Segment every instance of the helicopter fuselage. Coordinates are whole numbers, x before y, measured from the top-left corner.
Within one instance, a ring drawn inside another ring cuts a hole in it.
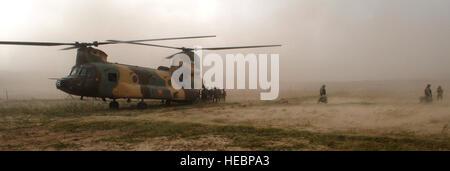
[[[174,101],[192,101],[198,99],[200,90],[190,89],[181,89],[177,90],[172,87],[171,82],[171,73],[167,68],[155,69],[115,63],[106,62],[106,54],[97,49],[88,47],[78,49],[77,62],[75,66],[73,66],[69,75],[56,81],[56,87],[60,90],[73,95],[89,97],[95,97],[117,99],[121,98],[136,99],[162,99]]]

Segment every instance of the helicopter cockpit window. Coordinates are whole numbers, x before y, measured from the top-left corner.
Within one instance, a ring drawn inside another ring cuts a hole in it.
[[[78,74],[79,70],[79,68],[73,68],[69,75],[72,76]]]
[[[87,71],[87,69],[85,68],[81,68],[79,72],[80,77],[81,76],[85,76]]]

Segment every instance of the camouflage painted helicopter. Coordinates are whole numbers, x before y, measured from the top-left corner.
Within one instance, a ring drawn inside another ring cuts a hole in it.
[[[33,42],[5,41],[0,41],[0,45],[20,45],[43,46],[71,46],[60,50],[77,49],[76,62],[72,68],[68,76],[56,79],[56,88],[69,94],[79,96],[81,100],[85,97],[98,97],[106,101],[106,98],[113,99],[108,106],[112,109],[119,109],[119,104],[115,99],[128,99],[128,103],[132,99],[141,99],[137,106],[138,109],[145,109],[147,106],[143,99],[158,99],[162,100],[167,104],[174,102],[193,102],[199,99],[200,94],[200,90],[192,89],[181,89],[177,90],[172,87],[171,80],[171,74],[177,68],[160,66],[156,69],[108,62],[106,53],[91,46],[96,47],[100,45],[117,44],[121,43],[139,45],[177,49],[182,51],[165,58],[169,59],[178,54],[185,54],[193,59],[195,48],[175,47],[144,43],[141,42],[183,39],[189,39],[213,37],[216,36],[195,36],[193,37],[181,37],[125,41],[115,40],[109,40],[102,42],[83,43]],[[260,46],[219,47],[211,48],[202,48],[202,50],[219,50],[249,48],[273,47],[281,45],[262,45]]]

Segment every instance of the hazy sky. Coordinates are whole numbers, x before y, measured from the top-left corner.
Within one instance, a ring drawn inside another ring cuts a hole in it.
[[[182,41],[170,41],[152,42],[166,45],[187,46],[200,45],[204,47],[269,44],[283,44],[282,48],[271,48],[255,50],[239,50],[227,51],[222,53],[252,52],[257,53],[280,53],[281,81],[336,81],[397,79],[450,78],[450,1],[446,0],[221,0],[161,0],[157,1],[143,0],[38,0],[2,0],[0,6],[0,40],[35,41],[52,41],[61,42],[105,40],[112,39],[138,39],[180,36],[217,35],[217,38]],[[75,51],[58,51],[59,47],[0,46],[0,72],[17,72],[22,71],[45,74],[49,77],[60,77],[66,75],[75,61]],[[177,52],[176,50],[128,45],[107,45],[99,47],[109,55],[108,61],[152,67],[169,64],[163,57]]]

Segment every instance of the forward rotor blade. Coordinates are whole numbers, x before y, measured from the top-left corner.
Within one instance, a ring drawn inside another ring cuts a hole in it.
[[[58,46],[71,45],[71,47],[69,47],[61,49],[62,50],[66,50],[75,49],[81,46],[94,46],[110,44],[115,44],[112,42],[99,42],[95,41],[91,43],[77,43],[79,42],[72,43],[68,43],[50,42],[30,42],[12,41],[0,41],[0,45],[21,45],[40,46]]]
[[[154,39],[150,39],[134,40],[120,41],[120,43],[133,43],[140,42],[153,41],[170,40],[187,39],[191,39],[204,38],[217,37],[214,35],[210,35],[206,36],[198,36],[182,37],[165,38]],[[117,42],[117,40],[116,40],[108,40],[106,41]]]
[[[183,39],[193,39],[202,38],[217,37],[214,35],[209,35],[207,36],[199,36],[181,37],[163,38],[153,39],[149,39],[135,40],[125,41],[109,40],[105,42],[99,42],[95,41],[91,43],[76,43],[78,42],[72,43],[51,42],[33,42],[13,41],[0,41],[0,45],[19,45],[40,46],[53,46],[70,45],[75,46],[75,48],[79,46],[94,46],[110,44],[123,43],[134,43],[150,41],[172,40]],[[150,45],[150,46],[163,47],[179,49],[183,49],[181,48],[170,47],[166,46]],[[61,49],[64,50],[74,49],[72,46],[68,48]]]
[[[7,45],[23,45],[40,46],[52,46],[69,45],[75,45],[75,43],[66,43],[50,42],[29,42],[13,41],[0,41],[0,44]]]
[[[98,42],[95,44],[100,45],[113,44],[114,44],[114,43],[107,41],[109,42]],[[90,43],[93,45],[94,45],[94,43]]]
[[[254,48],[272,47],[278,47],[282,45],[259,45],[257,46],[245,46],[229,47],[221,47],[205,48],[199,48],[194,50],[220,50],[236,49]]]

